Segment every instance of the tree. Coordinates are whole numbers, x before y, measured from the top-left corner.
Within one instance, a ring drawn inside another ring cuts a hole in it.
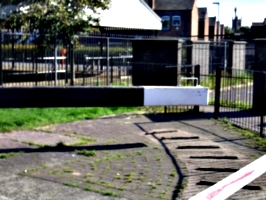
[[[97,13],[102,10],[108,9],[109,1],[111,0],[31,0],[27,1],[23,0],[25,1],[19,5],[17,11],[13,14],[5,21],[4,25],[5,27],[19,29],[23,28],[25,30],[32,32],[38,29],[39,35],[48,35],[54,37],[56,36],[62,38],[66,39],[68,41],[72,41],[74,36],[78,33],[88,31],[93,26],[98,25],[99,22]]]
[[[230,27],[226,26],[225,27],[225,34],[228,35],[235,33],[234,32]]]
[[[0,7],[8,5],[19,5],[17,4],[21,3],[22,0],[1,0],[0,5]]]
[[[97,13],[108,8],[109,2],[111,0],[24,0],[18,7],[16,12],[11,15],[4,23],[5,28],[18,29],[24,28],[23,29],[31,32],[38,31],[38,50],[37,54],[41,56],[43,55],[45,47],[53,44],[54,54],[54,65],[56,70],[57,63],[56,59],[57,55],[57,44],[58,46],[57,38],[63,39],[63,43],[69,44],[70,73],[71,78],[70,85],[74,85],[74,75],[75,77],[74,68],[73,46],[75,39],[75,35],[81,32],[85,32],[90,30],[92,26],[98,25],[99,22]],[[11,45],[14,46],[14,41]]]

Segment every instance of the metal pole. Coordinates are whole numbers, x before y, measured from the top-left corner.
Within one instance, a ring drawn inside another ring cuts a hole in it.
[[[58,83],[57,78],[57,48],[56,39],[56,35],[54,38],[54,69],[55,77],[55,81],[54,85],[57,86],[57,81]]]
[[[15,41],[13,40],[15,40],[14,36],[15,32],[14,34],[14,28],[12,28],[12,69],[16,68],[15,67]]]
[[[107,68],[106,66],[107,70],[106,68],[107,73],[106,74],[106,78],[107,86],[109,86],[109,37],[107,38],[106,51],[106,64]]]
[[[218,6],[218,18],[217,22],[219,22],[219,7],[220,3],[218,2],[214,2],[212,3]],[[218,34],[219,30],[218,23],[217,24],[217,39],[218,41],[218,37],[219,33]]]
[[[262,108],[260,114],[260,137],[263,137],[264,129],[264,117],[266,110],[265,108]],[[260,102],[264,102],[266,96],[265,93],[266,89],[265,87],[266,73],[262,72],[261,75],[262,73],[262,84],[263,82],[262,87],[262,101]]]
[[[227,42],[225,42],[224,45],[224,73],[227,67],[227,57],[226,50]]]
[[[75,77],[74,70],[74,57],[73,44],[71,40],[70,43],[70,77],[71,75],[70,80],[70,85],[73,86],[74,86],[74,75]]]
[[[0,28],[0,86],[4,85],[3,84],[3,76],[2,61],[2,31]]]
[[[194,68],[194,75],[198,80],[196,83],[194,80],[194,86],[200,85],[200,65],[193,66]],[[198,108],[201,108],[197,105],[195,105],[193,110],[194,110],[195,113],[199,114],[200,109]]]
[[[216,79],[215,94],[215,100],[214,115],[214,119],[218,119],[219,118],[220,106],[220,95],[221,79],[221,68],[217,67],[216,70]]]

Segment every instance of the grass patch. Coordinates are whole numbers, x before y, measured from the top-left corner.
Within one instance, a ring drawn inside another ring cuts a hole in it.
[[[95,138],[88,138],[80,136],[73,136],[79,140],[77,143],[73,144],[74,145],[85,145],[96,142],[98,140]]]
[[[77,121],[78,120],[91,119],[103,116],[124,113],[136,111],[142,108],[137,107],[110,107],[103,108],[99,107],[87,108],[20,108],[18,109],[16,108],[0,109],[0,132],[9,132],[15,130],[31,130],[37,127],[48,125]]]
[[[72,187],[79,187],[78,184],[74,183],[64,183],[64,185]]]
[[[234,75],[233,76],[227,73],[223,73],[221,80],[221,88],[225,88],[226,87],[239,85],[246,84],[253,82],[253,74],[245,72],[244,72]],[[208,76],[203,79],[200,83],[201,86],[203,86],[207,87],[212,90],[215,89],[216,81],[216,75],[214,74],[209,74]]]
[[[63,167],[62,172],[67,173],[72,173],[74,171],[68,167],[65,168],[64,169]]]
[[[22,153],[22,152],[17,153],[15,152],[12,152],[8,153],[0,153],[0,159],[6,159],[10,157],[15,156]]]
[[[121,197],[119,198],[124,197],[122,195],[110,190],[98,190],[94,191],[97,192],[103,195],[108,196],[117,197]]]
[[[93,157],[97,156],[97,154],[95,150],[89,151],[91,150],[82,149],[84,150],[76,150],[75,152],[79,155],[83,155],[87,157]]]
[[[247,138],[248,138],[255,142],[253,143],[260,147],[265,148],[266,148],[266,138],[261,137],[256,133],[250,130],[246,129],[239,128],[234,126],[233,125],[229,120],[228,118],[223,118],[220,122],[226,127],[227,127],[232,130],[232,129],[236,131],[238,133]],[[251,143],[250,145],[252,145]]]

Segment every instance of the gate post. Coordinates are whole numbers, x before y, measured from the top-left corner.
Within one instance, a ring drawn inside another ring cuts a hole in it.
[[[71,40],[70,45],[70,52],[69,50],[70,56],[70,85],[73,86],[74,86],[75,82],[74,84],[75,80],[75,76],[74,61],[74,46]]]
[[[209,70],[209,66],[210,48],[210,42],[208,41],[204,41],[200,40],[198,41],[191,41],[192,45],[191,52],[191,64],[194,65],[200,65],[200,74],[208,74]]]
[[[245,70],[245,60],[246,46],[246,42],[240,41],[230,41],[229,44],[229,58],[228,63],[229,73],[231,70],[229,69],[236,69]]]
[[[219,118],[220,106],[220,96],[221,80],[221,68],[217,67],[219,68],[216,68],[216,79],[215,94],[214,113],[214,119],[218,119]]]
[[[198,84],[200,84],[200,65],[196,65],[194,68],[194,75],[198,80]],[[193,110],[195,113],[199,113],[199,106],[197,105],[195,105]],[[198,86],[196,85],[197,83],[195,80],[194,82],[194,86]]]
[[[253,82],[253,104],[252,106],[253,110],[260,114],[263,109],[264,114],[266,114],[265,101],[266,103],[266,87],[262,87],[266,85],[266,79],[263,78],[264,74],[262,73],[266,71],[266,56],[265,58],[266,52],[266,40],[265,38],[263,39],[255,39],[255,62],[254,69],[256,72],[254,73]]]

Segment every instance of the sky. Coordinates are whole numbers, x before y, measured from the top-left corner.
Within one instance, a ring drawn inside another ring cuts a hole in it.
[[[213,17],[218,16],[218,6],[219,8],[219,19],[220,23],[225,25],[226,26],[232,27],[232,20],[235,16],[235,14],[234,9],[237,8],[237,18],[242,19],[242,23],[241,26],[251,26],[253,21],[254,22],[263,22],[266,17],[266,0],[197,0],[197,6],[200,7],[207,7],[209,17]],[[219,2],[219,6],[215,4],[212,3],[215,2]]]

